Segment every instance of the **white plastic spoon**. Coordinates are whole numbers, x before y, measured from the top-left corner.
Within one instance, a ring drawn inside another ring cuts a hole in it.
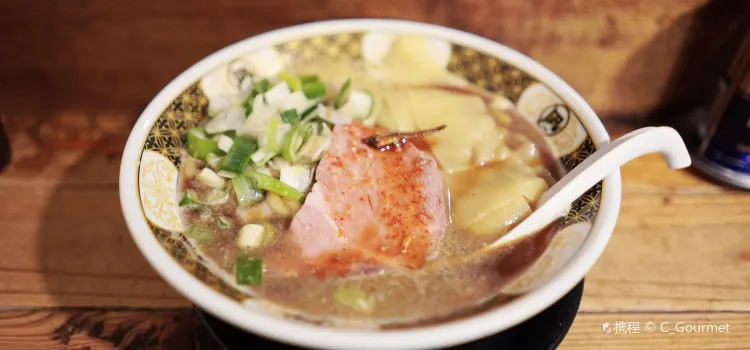
[[[683,140],[675,130],[669,127],[646,127],[629,133],[609,144],[603,146],[571,171],[542,195],[535,210],[528,217],[506,234],[481,250],[490,250],[535,233],[563,215],[571,203],[612,172],[626,163],[638,157],[651,153],[661,153],[669,168],[678,169],[690,166],[691,159]]]

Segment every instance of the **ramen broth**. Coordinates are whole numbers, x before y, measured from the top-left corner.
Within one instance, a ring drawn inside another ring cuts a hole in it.
[[[270,203],[271,198],[247,207],[242,207],[234,193],[209,186],[198,177],[209,162],[185,155],[181,165],[180,188],[182,193],[192,193],[196,201],[213,204],[182,207],[183,220],[186,225],[199,224],[211,238],[205,242],[190,238],[202,255],[230,276],[234,274],[238,257],[246,255],[263,259],[262,282],[249,287],[252,294],[300,314],[319,319],[339,318],[367,320],[382,324],[408,324],[440,320],[474,310],[486,303],[497,300],[498,293],[507,283],[532,264],[546,248],[557,226],[553,225],[534,235],[488,254],[470,254],[495,240],[529,214],[536,200],[562,173],[561,167],[537,130],[513,111],[492,107],[492,96],[485,92],[463,86],[455,86],[455,77],[427,69],[408,75],[402,66],[393,67],[389,80],[359,61],[333,64],[315,63],[300,64],[292,75],[317,74],[328,87],[336,87],[343,79],[350,78],[353,86],[372,93],[375,112],[375,126],[388,131],[415,131],[446,124],[447,129],[414,144],[436,157],[444,187],[448,224],[428,261],[420,268],[384,268],[340,275],[326,273],[325,268],[310,267],[311,274],[288,268],[301,254],[299,243],[291,237],[290,226],[303,201],[296,203],[283,199],[287,215],[273,214],[279,203]],[[248,223],[264,221],[267,235],[259,246],[249,249],[237,245],[239,229]],[[488,130],[474,130],[468,121],[462,125],[462,118],[472,117],[488,126]],[[354,304],[341,300],[342,290],[354,295]],[[273,165],[269,165],[269,175],[278,177]],[[459,147],[474,147],[468,155]],[[442,116],[442,111],[452,109],[449,116]],[[455,106],[440,104],[450,102],[456,100]],[[394,72],[404,73],[398,79]],[[473,137],[469,132],[483,134]]]

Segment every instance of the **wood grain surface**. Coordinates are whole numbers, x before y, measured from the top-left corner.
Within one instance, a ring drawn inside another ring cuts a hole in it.
[[[8,350],[49,349],[72,349],[81,350],[88,349],[167,350],[220,350],[219,346],[211,337],[208,331],[200,325],[198,316],[190,309],[168,310],[107,310],[85,309],[68,309],[64,310],[21,310],[0,312],[0,349]]]
[[[544,0],[525,1],[505,0],[327,0],[307,1],[290,0],[260,1],[232,0],[209,1],[191,0],[166,0],[156,1],[40,0],[34,1],[0,0],[0,106],[9,114],[28,112],[43,116],[70,110],[88,112],[137,112],[169,81],[184,69],[215,50],[255,34],[290,25],[327,19],[364,17],[395,18],[439,24],[476,33],[498,41],[533,57],[560,75],[584,96],[601,115],[616,118],[629,118],[678,109],[701,102],[709,98],[750,20],[750,2],[742,0]]]

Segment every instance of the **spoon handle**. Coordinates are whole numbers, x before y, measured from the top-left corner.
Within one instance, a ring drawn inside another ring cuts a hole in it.
[[[487,248],[496,247],[538,231],[563,214],[571,203],[608,175],[626,163],[638,157],[652,153],[661,153],[669,168],[678,169],[690,166],[691,159],[683,140],[675,130],[669,127],[647,127],[630,132],[612,143],[604,145],[567,174],[541,196],[536,210],[518,225]]]

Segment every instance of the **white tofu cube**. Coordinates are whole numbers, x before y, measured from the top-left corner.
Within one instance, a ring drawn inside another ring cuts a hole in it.
[[[225,183],[224,179],[217,174],[209,168],[203,168],[197,176],[198,180],[211,187],[218,188],[223,187]]]
[[[222,150],[223,151],[228,153],[231,148],[233,145],[233,140],[229,137],[225,135],[221,135],[218,140],[218,148]]]
[[[286,184],[296,189],[301,192],[305,193],[310,185],[311,183],[311,171],[308,167],[294,165],[296,166],[282,166],[280,172],[280,180]]]
[[[236,242],[239,247],[244,248],[254,248],[258,247],[262,244],[264,237],[265,233],[265,229],[262,225],[252,224],[247,224],[242,227],[240,231]]]

